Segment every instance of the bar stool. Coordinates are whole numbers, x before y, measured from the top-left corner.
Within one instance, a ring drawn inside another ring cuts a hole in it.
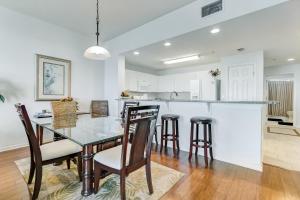
[[[191,160],[192,155],[193,151],[193,147],[196,147],[195,152],[195,156],[199,155],[198,154],[198,148],[204,148],[204,153],[205,165],[207,168],[208,164],[208,158],[207,151],[209,147],[210,156],[211,160],[213,160],[212,143],[212,133],[211,128],[212,120],[211,118],[203,117],[194,117],[190,119],[191,124],[190,143],[189,160]],[[202,124],[204,129],[203,134],[203,139],[199,139],[199,128],[200,124]],[[196,139],[194,139],[194,127],[196,124]],[[202,144],[201,146],[199,143],[200,141]]]
[[[170,114],[166,114],[161,116],[161,142],[160,153],[162,153],[163,147],[164,146],[167,150],[167,145],[168,141],[172,141],[173,143],[173,150],[174,156],[178,154],[179,154],[180,149],[179,146],[179,138],[178,123],[179,115]],[[172,123],[172,132],[170,135],[168,132],[168,122],[171,121]],[[176,152],[177,149],[177,154]],[[163,144],[164,142],[164,145]]]

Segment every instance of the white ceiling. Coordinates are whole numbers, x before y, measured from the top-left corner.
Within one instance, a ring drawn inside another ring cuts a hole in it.
[[[152,20],[176,9],[192,2],[196,0],[100,0],[100,11],[101,25],[100,25],[102,41],[108,40],[132,29],[142,25]],[[0,5],[8,8],[49,22],[85,34],[93,35],[95,31],[96,0],[0,0]]]
[[[245,52],[251,52],[259,50],[264,50],[265,54],[265,62],[266,66],[270,66],[282,64],[287,64],[287,58],[291,57],[296,58],[298,63],[300,60],[300,11],[299,13],[300,4],[300,0],[295,0],[251,14],[217,25],[221,30],[220,34],[214,35],[210,34],[211,27],[192,32],[169,40],[173,45],[169,47],[163,47],[164,41],[139,49],[141,55],[135,56],[130,52],[125,54],[127,62],[133,65],[148,67],[160,70],[172,67],[182,67],[194,64],[203,64],[219,62],[221,57],[236,54],[238,48],[245,48]],[[172,65],[167,65],[163,64],[162,60],[171,58],[182,57],[193,54],[200,54],[204,56],[198,61]]]

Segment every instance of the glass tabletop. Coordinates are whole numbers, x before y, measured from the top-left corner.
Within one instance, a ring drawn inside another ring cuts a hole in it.
[[[59,117],[49,118],[32,118],[32,122],[39,125],[64,137],[73,141],[78,144],[82,146],[90,144],[99,144],[105,142],[110,141],[123,136],[124,132],[123,124],[121,119],[116,117],[96,117],[89,114],[82,115],[71,115]]]

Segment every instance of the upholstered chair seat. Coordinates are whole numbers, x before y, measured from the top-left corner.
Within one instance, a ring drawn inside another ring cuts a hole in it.
[[[67,139],[63,139],[58,141],[45,144],[41,145],[40,148],[42,156],[42,160],[44,161],[66,156],[72,154],[78,153],[82,151],[82,147],[79,145]]]
[[[122,149],[122,145],[120,145],[115,147],[96,153],[94,156],[94,160],[108,167],[110,167],[116,169],[121,169],[121,161]],[[127,149],[127,155],[126,162],[126,166],[128,166],[129,162],[129,157],[131,149],[131,144],[128,144]]]

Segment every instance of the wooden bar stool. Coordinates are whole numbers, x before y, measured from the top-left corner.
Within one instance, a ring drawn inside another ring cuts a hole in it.
[[[173,142],[173,150],[174,156],[178,154],[179,154],[180,149],[179,146],[179,136],[178,123],[179,115],[170,114],[166,114],[161,116],[161,142],[160,153],[162,153],[163,147],[164,146],[166,151],[167,147],[168,140]],[[172,132],[170,135],[168,132],[168,122],[171,121],[172,125]]]
[[[211,128],[212,120],[211,118],[203,117],[194,117],[190,119],[191,124],[190,143],[189,160],[191,160],[193,151],[193,147],[195,147],[195,155],[197,158],[198,154],[198,148],[204,148],[204,153],[205,165],[207,168],[208,164],[208,158],[207,151],[209,148],[210,156],[211,160],[213,160],[212,143],[212,133]],[[202,124],[204,129],[203,134],[203,139],[199,139],[199,128],[200,124]],[[196,126],[196,139],[194,139],[194,126]],[[198,144],[201,143],[203,144]]]

